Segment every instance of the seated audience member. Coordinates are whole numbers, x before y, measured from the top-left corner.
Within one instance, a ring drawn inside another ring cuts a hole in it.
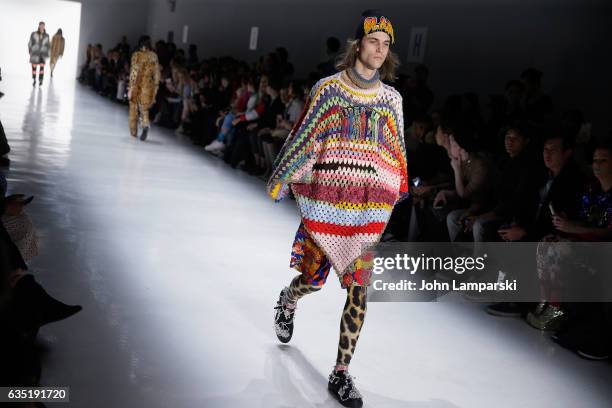
[[[495,192],[495,206],[491,210],[479,215],[468,217],[467,225],[471,227],[474,242],[494,241],[500,240],[498,230],[502,225],[523,224],[529,220],[534,206],[537,200],[537,183],[544,171],[543,166],[539,166],[539,162],[533,155],[529,145],[529,132],[524,124],[518,124],[505,128],[505,149],[507,154],[503,158],[497,169],[494,182]]]
[[[521,76],[521,80],[524,86],[523,98],[521,102],[521,107],[525,114],[530,120],[541,123],[547,122],[545,121],[553,112],[553,106],[551,98],[543,93],[542,88],[542,81],[543,73],[537,69],[529,68],[522,72]]]
[[[268,137],[276,125],[277,118],[283,114],[285,109],[284,103],[281,99],[280,94],[281,87],[279,81],[271,79],[266,87],[265,91],[267,102],[267,106],[262,116],[259,120],[256,127],[248,130],[249,139],[251,147],[251,151],[253,162],[248,166],[247,170],[250,174],[259,175],[263,174],[268,170],[266,167],[265,154],[263,148],[263,138]]]
[[[255,131],[258,126],[259,120],[265,113],[267,109],[269,101],[266,90],[269,83],[268,77],[264,75],[260,79],[257,93],[250,96],[255,102],[255,106],[247,106],[247,111],[234,117],[232,124],[235,129],[235,134],[230,145],[225,150],[224,160],[229,163],[231,167],[236,168],[240,162],[245,161],[248,168],[253,168],[254,158],[251,149],[251,145],[249,133]]]
[[[448,234],[446,226],[446,217],[457,203],[450,200],[445,205],[434,208],[433,204],[438,192],[445,189],[450,189],[454,182],[453,171],[450,165],[450,139],[458,128],[457,121],[444,114],[441,118],[437,119],[439,123],[434,134],[435,144],[419,143],[419,153],[409,156],[414,162],[408,164],[414,173],[408,173],[414,175],[413,184],[410,188],[413,206],[408,229],[407,241],[425,241],[429,242],[444,241],[448,239]]]
[[[413,204],[417,203],[422,204],[424,197],[424,192],[434,184],[440,181],[436,179],[441,169],[446,167],[450,170],[447,152],[435,143],[435,136],[432,131],[432,121],[427,115],[419,115],[413,120],[409,130],[405,134],[405,139],[408,167],[408,174],[412,176],[411,198],[398,203],[394,208],[382,239],[384,242],[393,239],[404,241],[411,241],[416,240],[417,229],[410,230],[411,225],[416,227],[416,222],[411,222],[413,210]],[[415,196],[417,189],[422,195]]]
[[[556,214],[564,214],[569,217],[576,217],[578,213],[579,202],[578,197],[585,184],[585,176],[573,159],[573,153],[574,141],[569,137],[564,136],[564,131],[560,129],[553,129],[545,139],[543,150],[543,161],[546,168],[546,175],[538,189],[538,199],[531,222],[523,224],[515,223],[508,228],[500,230],[500,237],[506,241],[518,241],[522,240],[535,242],[539,241],[549,234],[556,231],[552,222],[551,207]]]
[[[40,326],[69,317],[81,310],[81,306],[69,306],[53,298],[37,283],[32,275],[26,273],[28,267],[22,256],[20,251],[5,228],[3,223],[0,223],[0,249],[2,253],[1,262],[2,266],[0,288],[2,288],[0,306],[0,320],[8,330],[7,335],[15,335],[33,340]],[[8,197],[0,196],[0,214],[4,217],[18,217],[23,211],[25,203],[22,195],[15,195]]]
[[[556,231],[544,237],[538,246],[537,257],[538,274],[542,295],[542,301],[535,310],[527,314],[527,320],[533,327],[543,330],[557,330],[563,321],[565,304],[560,304],[560,299],[564,290],[568,290],[568,281],[573,281],[574,275],[580,274],[582,281],[592,279],[592,275],[586,271],[585,265],[589,261],[581,258],[585,254],[575,254],[569,245],[564,244],[573,241],[612,241],[612,204],[610,190],[612,183],[611,147],[605,144],[595,150],[593,161],[593,172],[596,179],[588,183],[579,199],[575,196],[578,212],[571,215],[563,211],[556,211],[552,216],[552,223]],[[583,310],[585,307],[574,309]]]
[[[223,112],[218,119],[219,132],[215,140],[205,147],[206,151],[217,153],[223,152],[228,144],[231,142],[234,130],[234,126],[233,122],[236,117],[243,114],[247,111],[254,109],[257,102],[258,96],[255,87],[255,79],[250,77],[247,79],[243,80],[241,87],[237,89],[235,99],[231,111]]]
[[[454,189],[442,190],[438,193],[434,201],[434,206],[441,204],[446,204],[449,199],[458,198],[462,205],[449,213],[446,220],[451,242],[456,240],[461,232],[471,232],[469,217],[481,214],[491,209],[493,204],[492,183],[492,163],[487,154],[478,151],[474,141],[469,132],[460,130],[450,137],[450,162],[454,175]]]
[[[504,95],[490,95],[489,110],[489,114],[484,126],[483,133],[487,136],[483,144],[486,150],[491,152],[495,156],[499,156],[504,154],[504,144],[505,134],[503,126],[510,123],[514,123],[518,121],[523,121],[525,115],[522,109],[521,105],[524,89],[522,82],[517,80],[511,80],[506,83]]]
[[[537,188],[537,197],[536,204],[532,209],[530,218],[516,220],[508,226],[501,227],[498,232],[501,239],[508,242],[519,241],[539,242],[543,240],[552,242],[556,240],[563,239],[565,234],[558,231],[553,224],[553,212],[574,219],[578,216],[579,206],[579,196],[585,185],[585,177],[573,159],[573,138],[564,136],[564,132],[560,129],[552,129],[545,138],[543,153],[543,160],[545,167],[545,177]],[[511,303],[500,303],[489,306],[487,312],[501,316],[517,316],[525,314],[530,305]],[[546,316],[542,316],[540,323],[533,322],[541,327],[547,325],[553,325],[552,321],[558,305],[551,305]],[[548,306],[542,301],[534,310],[535,316],[540,316]]]
[[[612,241],[612,141],[608,140],[596,147],[593,156],[592,168],[595,179],[588,186],[580,200],[581,205],[577,220],[571,220],[561,216],[553,216],[553,223],[559,231],[569,234],[576,240],[583,241],[608,242]],[[570,303],[565,302],[563,308],[565,318],[558,333],[552,337],[558,343],[578,353],[582,357],[595,360],[601,360],[609,358],[612,344],[612,311],[609,302],[605,303],[582,302]],[[603,271],[597,270],[592,278],[591,285],[598,285],[597,281],[601,274],[608,274],[607,270]],[[577,273],[571,269],[570,273]],[[585,274],[585,279],[590,275]]]
[[[266,167],[271,171],[275,158],[282,147],[288,135],[302,113],[305,104],[304,99],[303,89],[295,80],[289,84],[286,93],[285,111],[282,115],[277,117],[276,127],[270,133],[262,138],[262,148],[264,152],[266,163]],[[283,98],[283,93],[281,90],[281,101]],[[268,172],[263,176],[267,177]]]

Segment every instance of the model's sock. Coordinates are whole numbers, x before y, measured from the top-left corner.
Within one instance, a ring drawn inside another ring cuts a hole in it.
[[[340,335],[336,365],[336,367],[344,367],[348,368],[353,355],[360,332],[364,321],[367,308],[366,296],[368,288],[359,286],[350,286],[347,290],[347,297],[342,316],[340,327]]]
[[[289,286],[287,292],[287,300],[289,305],[295,307],[295,305],[299,299],[306,295],[320,290],[322,286],[316,286],[303,282],[301,274],[294,277]]]
[[[333,369],[337,372],[342,371],[348,371],[348,365],[336,364],[335,368]]]

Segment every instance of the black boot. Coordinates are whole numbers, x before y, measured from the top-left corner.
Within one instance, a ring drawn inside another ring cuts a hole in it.
[[[291,308],[287,296],[288,288],[284,288],[281,292],[275,308],[276,312],[274,322],[275,331],[278,339],[283,343],[287,343],[291,340],[294,324],[295,304]]]
[[[68,305],[61,302],[50,296],[34,279],[33,275],[26,275],[19,280],[13,289],[13,303],[15,307],[15,313],[21,316],[23,324],[28,327],[39,327],[49,323],[65,319],[81,311],[82,307],[78,305]]]
[[[148,127],[144,127],[142,130],[142,132],[140,138],[141,141],[145,141],[147,137],[149,128]]]
[[[363,404],[362,396],[357,389],[350,374],[345,370],[337,371],[334,369],[329,377],[328,388],[329,392],[337,399],[340,404],[346,407],[357,408],[361,408]]]

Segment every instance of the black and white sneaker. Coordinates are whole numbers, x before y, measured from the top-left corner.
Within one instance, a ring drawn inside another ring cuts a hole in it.
[[[276,334],[279,340],[283,343],[288,343],[291,339],[293,333],[294,321],[294,317],[296,305],[289,302],[287,295],[288,288],[284,288],[281,292],[275,308],[276,312],[275,311],[274,325]]]
[[[339,371],[333,370],[329,377],[328,388],[329,392],[337,399],[340,404],[346,407],[357,408],[361,408],[363,404],[362,396],[357,389],[353,381],[353,377],[346,371]]]

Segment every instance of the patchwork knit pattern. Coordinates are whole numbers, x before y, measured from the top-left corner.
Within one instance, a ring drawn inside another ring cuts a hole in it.
[[[293,128],[274,164],[274,171],[268,183],[268,194],[278,202],[287,195],[291,186],[299,208],[305,228],[329,259],[337,273],[341,275],[362,254],[379,241],[400,194],[408,192],[408,179],[403,130],[402,100],[398,92],[384,84],[372,89],[363,89],[353,86],[345,71],[321,80],[313,87],[301,118]]]

